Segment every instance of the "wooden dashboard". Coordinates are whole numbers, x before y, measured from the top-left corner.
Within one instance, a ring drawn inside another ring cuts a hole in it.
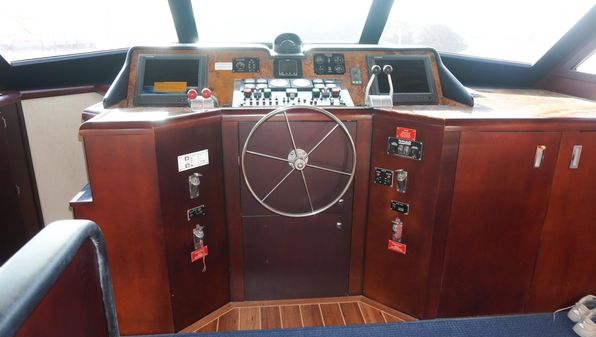
[[[134,48],[119,78],[108,92],[115,104],[96,104],[84,112],[93,118],[81,125],[91,188],[71,201],[75,217],[91,219],[100,225],[105,235],[113,276],[118,314],[123,334],[163,333],[180,330],[230,301],[353,295],[362,295],[418,318],[426,318],[550,311],[568,305],[586,293],[594,293],[596,265],[583,262],[596,252],[589,233],[594,231],[596,192],[596,103],[541,90],[495,89],[469,90],[474,106],[456,103],[446,70],[435,52],[425,49],[367,49],[343,47],[325,48],[323,52],[344,54],[346,67],[361,69],[362,85],[352,85],[350,75],[316,75],[312,56],[321,49],[304,49],[303,77],[332,77],[342,82],[356,106],[325,109],[339,119],[354,142],[354,158],[337,136],[321,146],[319,155],[310,157],[315,164],[323,162],[340,174],[355,159],[354,179],[340,202],[314,216],[295,218],[277,215],[260,206],[249,193],[241,161],[243,148],[258,121],[275,107],[230,107],[235,80],[246,78],[274,78],[273,54],[264,45],[238,48],[195,47],[175,48]],[[214,109],[194,110],[184,106],[134,106],[138,60],[141,54],[198,54],[207,56],[207,83],[221,104]],[[405,54],[430,56],[438,105],[397,105],[385,109],[365,107],[363,90],[368,79],[367,56]],[[309,107],[295,106],[288,111],[287,129],[282,117],[272,119],[254,147],[284,160],[292,157],[292,147],[286,132],[293,127],[298,147],[314,148],[330,128],[330,120]],[[257,182],[270,188],[290,170],[286,164],[253,161],[251,170],[261,175]],[[216,70],[216,62],[230,63],[235,57],[258,57],[261,69],[258,74]],[[191,258],[195,225],[206,225],[205,242],[210,246],[206,267]],[[303,193],[298,175],[296,180],[272,199],[284,205]],[[323,194],[334,177],[305,172],[305,179],[315,183],[313,199]],[[208,162],[188,170],[179,168],[181,158],[208,149]],[[417,142],[417,156],[399,154],[391,142]],[[194,173],[201,175],[200,194],[189,198],[190,179]],[[408,188],[400,191],[396,175],[406,171]],[[189,211],[203,205],[208,211],[191,218]],[[398,240],[392,227],[395,223],[403,226]],[[400,139],[400,129],[415,134]]]
[[[201,47],[186,49],[150,48],[152,47],[134,48],[128,54],[129,66],[124,69],[128,76],[126,93],[126,97],[117,104],[118,107],[134,107],[134,95],[137,85],[137,72],[140,55],[201,55],[207,57],[207,78],[208,86],[219,101],[221,107],[230,106],[232,102],[232,95],[234,88],[234,80],[252,78],[274,78],[274,70],[273,61],[275,57],[269,49],[262,46],[245,46],[233,48]],[[431,85],[441,105],[456,104],[452,100],[444,96],[441,82],[440,71],[441,67],[437,61],[437,55],[435,51],[427,48],[399,49],[362,48],[354,49],[343,46],[327,46],[323,48],[314,48],[306,49],[300,57],[302,61],[303,78],[335,79],[341,82],[349,92],[356,107],[364,104],[364,91],[369,78],[369,72],[367,64],[367,57],[380,56],[412,55],[429,57],[431,61],[432,81]],[[345,60],[345,74],[319,75],[315,73],[313,61],[315,53],[342,54]],[[246,72],[240,73],[227,69],[221,70],[217,68],[215,64],[226,63],[231,64],[235,58],[250,58],[258,58],[260,65],[259,72],[251,73]],[[360,84],[352,84],[349,71],[354,69],[358,69],[362,77]]]

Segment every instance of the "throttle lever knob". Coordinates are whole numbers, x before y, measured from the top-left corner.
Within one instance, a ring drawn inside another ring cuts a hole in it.
[[[375,75],[379,75],[381,72],[381,67],[378,65],[373,65],[371,68],[371,72]]]

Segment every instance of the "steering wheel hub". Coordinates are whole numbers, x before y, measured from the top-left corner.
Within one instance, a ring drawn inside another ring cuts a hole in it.
[[[291,150],[288,155],[288,162],[289,166],[297,170],[303,171],[302,170],[307,166],[308,160],[308,156],[307,152],[301,149],[297,149],[295,150]]]

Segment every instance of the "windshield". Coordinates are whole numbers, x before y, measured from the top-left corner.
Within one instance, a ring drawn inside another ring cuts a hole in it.
[[[246,42],[271,43],[277,35],[287,32],[297,33],[305,43],[357,43],[362,32],[372,0],[309,0],[297,2],[274,0],[258,0],[246,2],[242,2],[235,0],[193,0],[192,4],[200,42]]]
[[[98,1],[64,0],[41,1],[35,0],[15,0],[13,1],[3,1],[0,13],[0,53],[9,62],[30,59],[130,47],[139,44],[160,44],[175,43],[177,39],[167,0],[106,0]],[[130,15],[138,11],[139,15]]]
[[[528,0],[504,0],[488,2],[471,0],[452,0],[448,1],[428,0],[397,0],[394,4],[386,26],[379,43],[428,45],[440,51],[533,64],[569,30],[594,4],[594,0],[544,1]]]

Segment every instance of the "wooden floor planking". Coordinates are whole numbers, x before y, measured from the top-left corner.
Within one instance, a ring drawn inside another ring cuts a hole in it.
[[[301,315],[299,305],[290,305],[288,306],[280,306],[281,315],[282,321],[282,328],[299,328],[303,327]]]
[[[322,318],[322,314],[320,308],[318,304],[306,304],[304,305],[300,305],[301,312],[304,326],[307,327],[313,327],[324,326]]]
[[[181,332],[219,332],[226,331],[292,328],[330,326],[340,326],[357,324],[390,323],[407,321],[413,318],[362,296],[312,299],[279,300],[269,301],[233,302],[226,305],[186,328]]]
[[[265,330],[266,329],[278,329],[282,327],[281,322],[280,311],[278,306],[270,306],[266,307],[260,307],[261,315],[261,329]]]
[[[239,311],[237,308],[234,308],[220,317],[219,316],[217,330],[218,332],[225,331],[237,331],[238,329],[238,325],[239,321],[238,317]]]
[[[339,303],[340,308],[346,325],[365,324],[364,319],[357,302],[350,302],[348,303]]]
[[[360,303],[360,308],[364,317],[365,322],[368,324],[379,323],[385,323],[385,320],[381,311],[369,305],[364,303]]]
[[[239,314],[239,319],[238,330],[259,330],[261,325],[260,318],[260,311],[258,307],[249,307],[245,308],[238,308]]]
[[[346,324],[342,316],[340,306],[339,308],[339,303],[328,303],[326,304],[320,304],[323,320],[325,326],[341,326]]]

